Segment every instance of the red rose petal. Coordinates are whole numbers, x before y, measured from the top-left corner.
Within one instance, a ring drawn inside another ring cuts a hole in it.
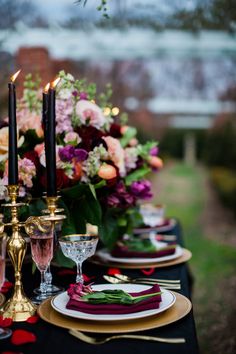
[[[107,274],[113,276],[111,275],[121,274],[121,271],[117,268],[109,268],[107,272]]]
[[[85,274],[83,274],[84,281],[87,282],[91,282],[91,279],[92,281],[95,277],[96,276],[92,276],[90,277]]]
[[[20,329],[18,329],[14,331],[11,338],[11,343],[15,345],[20,345],[28,343],[34,343],[36,340],[36,335],[28,331]]]
[[[14,284],[12,282],[6,281],[5,281],[3,285],[4,288],[8,288],[8,289],[12,288]]]
[[[141,269],[141,271],[143,274],[148,276],[153,274],[155,270],[155,268],[151,267],[153,268],[145,269]]]
[[[35,315],[30,317],[25,321],[31,324],[34,324],[38,322],[39,318],[39,316],[37,315]]]
[[[9,327],[11,326],[13,321],[12,322],[12,318],[3,318],[3,316],[0,316],[0,328],[3,327],[1,328]]]

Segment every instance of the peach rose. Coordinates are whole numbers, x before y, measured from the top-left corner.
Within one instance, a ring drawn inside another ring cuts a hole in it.
[[[162,169],[161,168],[163,167],[163,163],[162,159],[156,156],[151,156],[149,160],[149,164],[154,168]]]
[[[108,152],[109,158],[113,161],[115,165],[119,170],[119,172],[122,177],[125,176],[126,172],[125,165],[125,154],[124,150],[121,145],[119,140],[110,136],[107,136],[102,138],[106,143],[108,148]]]
[[[7,160],[8,156],[8,141],[9,129],[8,127],[4,127],[0,129],[0,162]],[[18,140],[18,148],[23,144],[24,140],[24,136],[21,136]]]
[[[115,178],[117,175],[117,173],[115,167],[111,165],[107,164],[102,164],[104,165],[101,165],[98,172],[98,176],[103,179],[107,180]]]

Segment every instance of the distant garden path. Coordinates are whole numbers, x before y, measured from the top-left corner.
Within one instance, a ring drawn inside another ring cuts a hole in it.
[[[161,172],[153,177],[153,181],[155,193],[155,202],[166,204],[167,215],[176,217],[180,220],[183,230],[186,247],[192,251],[193,256],[189,264],[195,279],[193,298],[194,311],[198,335],[202,354],[231,354],[236,353],[236,303],[235,299],[236,287],[236,219],[229,211],[222,207],[214,191],[209,183],[207,169],[202,166],[191,167],[179,162],[169,161]]]

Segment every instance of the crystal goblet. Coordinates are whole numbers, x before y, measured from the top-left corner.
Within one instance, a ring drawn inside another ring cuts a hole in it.
[[[51,230],[44,232],[38,230],[34,232],[34,234],[30,236],[30,240],[32,257],[37,267],[41,274],[40,294],[32,298],[32,301],[37,304],[39,304],[48,297],[47,291],[47,285],[45,279],[45,273],[52,259],[53,255],[53,228]]]
[[[94,255],[98,241],[98,235],[84,234],[74,234],[70,235],[62,236],[59,241],[63,254],[67,257],[71,259],[76,263],[77,269],[76,283],[81,283],[82,285],[84,281],[82,273],[82,264],[84,260]]]

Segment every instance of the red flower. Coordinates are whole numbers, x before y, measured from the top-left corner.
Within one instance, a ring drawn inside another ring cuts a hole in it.
[[[120,138],[122,136],[121,131],[121,126],[118,124],[115,123],[111,124],[110,128],[109,135],[115,138]]]
[[[62,169],[57,169],[56,172],[57,184],[57,188],[59,189],[69,187],[70,183],[70,179],[68,177]]]
[[[62,169],[58,169],[56,170],[57,188],[59,189],[69,187],[70,185],[71,180],[67,177]],[[41,176],[40,181],[41,185],[45,188],[46,188],[47,184],[46,172]]]
[[[82,141],[79,145],[79,146],[87,151],[89,151],[93,150],[94,147],[104,143],[102,136],[106,136],[104,135],[106,134],[96,128],[91,126],[82,126],[77,129],[77,131]]]

